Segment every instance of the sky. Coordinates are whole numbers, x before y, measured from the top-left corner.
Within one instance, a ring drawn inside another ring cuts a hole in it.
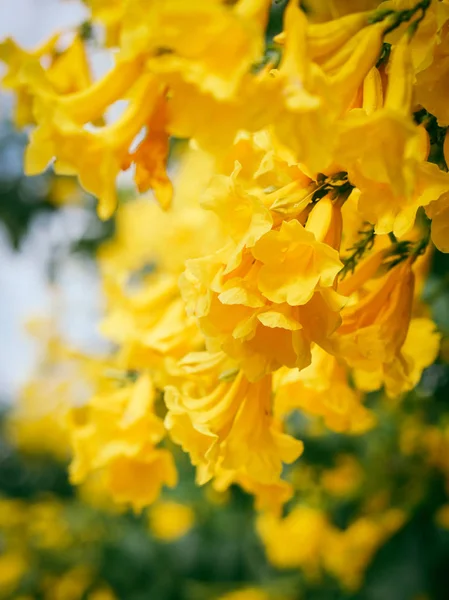
[[[70,255],[69,248],[72,243],[83,236],[87,228],[91,226],[92,214],[81,207],[66,207],[50,215],[39,216],[33,223],[19,251],[14,251],[9,244],[7,232],[0,224],[0,402],[13,402],[38,363],[40,352],[39,344],[27,333],[26,322],[33,318],[49,319],[57,315],[60,327],[70,342],[80,348],[97,347],[100,343],[97,325],[101,312],[101,297],[98,277],[93,262],[80,255]],[[87,15],[81,2],[73,0],[0,0],[0,40],[11,36],[23,47],[32,48],[60,29],[81,23]],[[50,286],[46,277],[49,264],[57,252],[60,257],[58,275],[59,290]],[[11,104],[7,97],[1,104],[3,111],[1,118],[7,117]],[[10,168],[20,168],[20,164],[16,164]]]

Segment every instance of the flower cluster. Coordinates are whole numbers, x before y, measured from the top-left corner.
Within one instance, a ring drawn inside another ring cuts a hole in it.
[[[118,207],[115,237],[100,248],[99,261],[107,307],[101,330],[114,346],[105,361],[82,359],[93,391],[87,403],[73,410],[67,422],[74,451],[71,474],[77,483],[100,471],[112,496],[139,509],[155,500],[162,484],[174,485],[177,479],[169,443],[181,446],[195,466],[199,485],[211,481],[220,491],[236,483],[255,495],[258,508],[278,511],[294,492],[283,467],[298,459],[304,447],[289,428],[289,416],[294,410],[321,417],[329,430],[360,434],[375,425],[376,417],[364,404],[365,393],[383,389],[391,399],[413,389],[438,354],[440,337],[420,298],[433,248],[449,251],[448,90],[449,4],[446,0],[391,0],[323,22],[312,1],[306,14],[295,0],[285,6],[282,29],[273,38],[269,23],[271,2],[264,0],[157,1],[119,0],[108,3],[85,0],[92,13],[92,31],[114,55],[114,66],[102,78],[92,82],[88,64],[89,40],[77,33],[68,46],[61,33],[34,51],[21,50],[9,39],[0,44],[0,56],[8,67],[3,83],[17,94],[17,121],[32,126],[25,158],[25,173],[38,174],[52,162],[56,174],[77,175],[82,186],[98,199],[98,213],[103,220],[112,216],[117,206],[116,178],[131,167],[137,190],[153,192],[157,204],[144,197]],[[367,553],[398,525],[395,519],[375,528]],[[119,118],[110,123],[108,109],[120,100],[127,104]],[[330,541],[353,552],[352,542],[330,530]],[[261,528],[265,538],[279,525],[271,522]],[[322,561],[319,547],[316,556],[294,559]],[[318,514],[315,526],[327,527]],[[338,572],[338,563],[325,567]]]

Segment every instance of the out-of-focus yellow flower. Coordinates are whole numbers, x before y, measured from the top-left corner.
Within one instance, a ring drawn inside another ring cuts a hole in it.
[[[92,398],[87,406],[73,410],[71,421],[71,437],[74,448],[74,459],[70,468],[71,479],[79,484],[91,473],[99,470],[104,472],[106,485],[114,499],[120,503],[130,503],[136,511],[156,500],[163,484],[173,486],[176,482],[176,472],[171,454],[166,450],[155,447],[165,435],[163,423],[154,413],[154,397],[155,393],[150,377],[145,373],[134,383],[125,384],[122,388],[114,389],[98,394]]]
[[[77,600],[81,599],[91,582],[92,578],[92,573],[90,568],[84,565],[80,565],[74,567],[63,574],[59,577],[52,578],[48,583],[48,588],[46,592],[45,598],[49,600]]]
[[[359,589],[363,581],[364,573],[372,558],[381,544],[400,528],[406,519],[403,511],[392,509],[377,518],[361,517],[352,523],[346,530],[342,531],[335,529],[330,533],[323,548],[324,562],[326,569],[338,579],[344,587],[353,592]]]
[[[307,576],[316,577],[320,574],[323,549],[326,547],[327,539],[330,534],[332,527],[326,516],[322,511],[305,506],[296,506],[286,518],[280,519],[270,515],[261,515],[257,522],[257,530],[264,543],[269,560],[274,565],[281,568],[301,567]]]
[[[184,306],[180,298],[175,277],[168,275],[160,277],[150,275],[134,293],[128,293],[118,284],[105,278],[105,288],[111,307],[107,316],[101,324],[101,330],[109,339],[121,345],[121,351],[117,357],[117,366],[126,369],[142,369],[161,366],[166,358],[178,359],[188,352],[202,346],[195,319],[186,315]],[[158,385],[164,385],[159,380]]]
[[[140,511],[144,507],[153,503],[159,496],[163,484],[173,488],[177,482],[177,474],[174,464],[172,454],[167,450],[148,447],[141,451],[138,455],[131,457],[124,455],[111,460],[107,470],[108,487],[114,500],[119,503],[130,504],[135,511]]]
[[[105,31],[105,44],[108,46],[117,46],[119,40],[120,30],[124,14],[125,6],[122,0],[85,0],[85,2],[89,7],[94,21],[101,23]]]
[[[276,600],[266,592],[257,588],[249,587],[238,590],[230,592],[220,596],[218,600]]]
[[[116,597],[112,590],[107,587],[101,587],[88,593],[87,598],[89,600],[116,600]]]
[[[219,221],[211,211],[204,211],[198,204],[198,198],[210,179],[212,167],[212,157],[203,152],[184,148],[176,162],[176,173],[173,178],[174,198],[170,211],[162,212],[158,205],[145,196],[120,205],[116,215],[116,227],[114,237],[103,244],[99,250],[100,267],[105,274],[113,273],[117,278],[127,278],[131,274],[149,266],[154,266],[158,271],[172,273],[178,276],[183,270],[186,259],[199,257],[217,249],[224,243]]]
[[[237,484],[248,493],[253,495],[255,500],[255,510],[263,512],[269,512],[275,515],[279,515],[284,504],[293,497],[293,488],[290,483],[281,479],[274,483],[262,483],[256,479],[250,476],[242,469],[235,471],[218,468],[212,483],[214,490],[224,493],[232,484]]]
[[[350,455],[338,455],[335,468],[324,471],[321,479],[323,486],[329,494],[338,497],[347,497],[357,491],[363,479],[363,470],[357,459]]]
[[[19,128],[36,121],[33,115],[34,93],[32,81],[29,81],[28,70],[39,69],[41,59],[46,59],[51,63],[46,71],[47,84],[53,93],[62,95],[71,94],[81,91],[88,87],[91,82],[90,70],[83,41],[77,34],[68,46],[62,51],[58,50],[60,34],[57,34],[38,48],[28,52],[19,48],[15,42],[9,38],[0,43],[0,59],[8,65],[9,69],[2,81],[4,87],[15,91],[17,96],[15,110],[15,120]]]
[[[9,528],[21,527],[26,520],[25,505],[23,501],[15,499],[0,498],[0,529],[5,530]]]
[[[145,136],[136,149],[130,156],[130,161],[136,165],[135,180],[138,191],[143,192],[152,189],[158,202],[163,209],[168,209],[171,205],[173,193],[173,186],[167,174],[166,169],[169,151],[169,135],[167,131],[167,101],[164,95],[161,95],[146,126]]]
[[[14,592],[14,590],[27,570],[27,563],[26,559],[23,555],[10,551],[6,551],[0,557],[0,594],[5,597],[7,597]]]
[[[449,529],[449,504],[447,504],[443,506],[437,511],[435,518],[438,525],[446,529]]]
[[[159,539],[165,541],[171,541],[179,538],[186,534],[192,527],[195,521],[195,517],[193,509],[186,505],[171,501],[161,501],[150,507],[148,514],[150,528],[154,536]]]
[[[28,507],[28,534],[36,546],[45,549],[63,549],[68,547],[72,543],[72,538],[64,512],[64,506],[55,499],[50,499],[37,502]]]

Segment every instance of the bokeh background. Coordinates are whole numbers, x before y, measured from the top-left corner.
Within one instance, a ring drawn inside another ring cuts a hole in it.
[[[100,355],[107,346],[98,329],[104,305],[94,256],[103,243],[114,236],[117,221],[100,222],[95,212],[95,203],[68,177],[56,179],[50,171],[40,177],[26,178],[21,171],[26,132],[17,132],[11,120],[12,99],[2,93],[0,129],[0,599],[90,600],[202,600],[222,598],[237,600],[351,600],[449,600],[449,300],[448,259],[436,252],[423,296],[443,336],[439,360],[426,371],[418,388],[400,403],[391,404],[380,394],[372,394],[367,401],[378,417],[378,427],[360,437],[331,434],[319,423],[294,414],[292,426],[305,441],[306,452],[290,474],[297,496],[287,507],[295,515],[281,530],[259,520],[251,498],[237,487],[223,493],[194,486],[194,473],[187,459],[175,448],[181,483],[153,506],[139,514],[112,504],[93,483],[77,488],[70,486],[67,473],[69,455],[58,403],[78,376],[57,363],[61,341],[80,352]],[[81,25],[87,14],[81,2],[50,0],[4,0],[0,2],[0,38],[11,36],[26,47],[34,46],[60,27]],[[342,533],[331,546],[323,549],[323,517]],[[92,44],[91,57],[93,72],[104,72],[110,59]],[[273,5],[271,31],[279,29],[284,2]],[[133,194],[124,178],[123,202],[132,202]],[[323,554],[330,569],[319,566]]]

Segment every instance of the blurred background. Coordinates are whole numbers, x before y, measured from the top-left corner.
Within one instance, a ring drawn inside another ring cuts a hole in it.
[[[443,336],[440,357],[425,373],[416,390],[394,406],[380,394],[371,394],[367,403],[379,420],[376,428],[358,437],[330,433],[321,423],[295,414],[292,425],[305,442],[305,454],[288,474],[296,489],[295,499],[286,506],[291,516],[281,524],[256,514],[252,499],[236,486],[225,492],[195,487],[193,467],[175,447],[180,485],[140,515],[112,504],[94,480],[76,489],[69,484],[67,470],[69,455],[60,406],[79,384],[77,372],[61,361],[61,344],[98,357],[109,346],[97,329],[104,307],[95,257],[102,244],[114,237],[116,221],[101,222],[96,215],[94,199],[87,196],[70,177],[56,178],[51,172],[29,179],[22,174],[22,159],[27,132],[19,132],[12,122],[13,100],[5,93],[1,96],[0,142],[0,600],[87,600],[203,600],[223,598],[230,600],[449,600],[449,305],[448,259],[437,253],[432,257],[430,274],[422,295]],[[3,0],[0,4],[0,39],[9,36],[28,49],[64,26],[81,26],[87,14],[81,2],[50,0]],[[94,74],[106,70],[109,59],[92,44],[90,57]],[[280,27],[283,2],[273,5],[272,32]],[[124,179],[123,200],[133,201]],[[324,536],[331,523],[333,536]]]

